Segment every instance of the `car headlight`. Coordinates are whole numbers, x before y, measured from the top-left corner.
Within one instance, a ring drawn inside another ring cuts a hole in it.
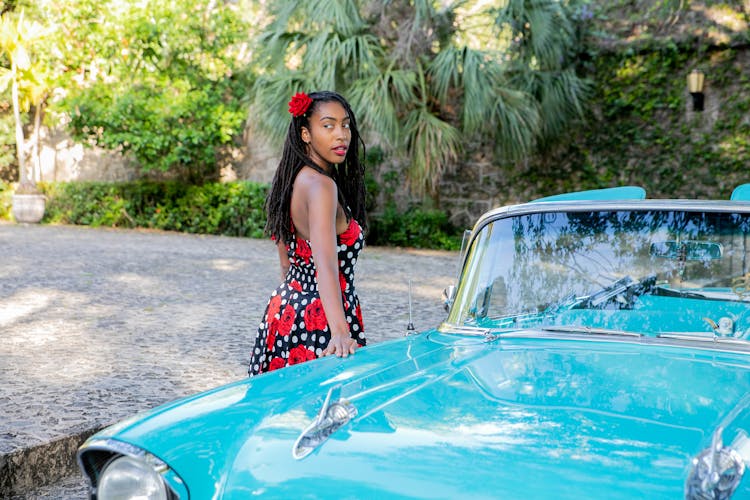
[[[78,448],[77,460],[82,471],[90,481],[89,498],[98,500],[131,499],[188,500],[190,496],[186,484],[176,472],[170,468],[168,464],[146,450],[130,443],[110,438],[102,438],[94,435]]]
[[[107,464],[103,470],[97,488],[97,498],[101,500],[130,499],[136,498],[146,500],[168,500],[167,490],[161,476],[151,463],[128,456],[119,456]]]

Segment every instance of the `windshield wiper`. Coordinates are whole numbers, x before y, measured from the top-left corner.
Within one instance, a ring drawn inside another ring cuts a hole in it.
[[[587,308],[598,309],[605,308],[610,304],[614,305],[617,309],[630,309],[637,298],[653,290],[656,283],[656,274],[645,277],[638,281],[633,280],[630,276],[626,275],[604,287],[600,290],[592,294],[575,307],[578,308]]]
[[[656,283],[656,275],[650,275],[638,281],[633,280],[630,276],[626,275],[602,287],[592,294],[580,296],[570,294],[551,304],[545,309],[546,313],[553,314],[563,310],[576,309],[631,309],[636,299],[641,296],[654,290]]]
[[[544,331],[554,331],[570,333],[577,333],[601,335],[628,336],[629,337],[642,337],[643,335],[639,333],[621,330],[583,326],[559,325],[546,325],[539,328]]]

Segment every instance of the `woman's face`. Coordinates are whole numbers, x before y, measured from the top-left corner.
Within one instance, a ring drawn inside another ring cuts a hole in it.
[[[317,165],[327,170],[331,165],[342,163],[345,159],[351,140],[350,119],[344,108],[339,102],[320,102],[309,118],[309,127],[302,127],[301,135],[303,140],[308,144],[308,151],[311,158]]]

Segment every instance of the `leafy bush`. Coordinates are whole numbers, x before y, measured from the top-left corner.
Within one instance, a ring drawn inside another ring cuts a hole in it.
[[[12,198],[11,200],[12,193],[11,186],[0,181],[0,219],[10,219],[12,206]]]
[[[370,231],[367,239],[368,243],[375,245],[388,245],[408,247],[453,250],[460,250],[461,238],[460,231],[451,225],[445,212],[414,207],[401,213],[391,203],[382,214],[370,216]]]
[[[15,136],[15,124],[13,114],[9,112],[4,113],[0,113],[0,183],[4,182],[9,183],[18,180],[18,169],[15,145],[16,141]],[[5,189],[9,189],[6,183]]]
[[[242,55],[250,27],[243,6],[230,2],[208,3],[202,0],[125,2],[103,0],[91,4],[89,9],[75,8],[68,20],[61,20],[73,39],[60,44],[68,68],[88,67],[92,51],[102,63],[83,79],[72,70],[63,74],[64,97],[54,102],[55,111],[71,118],[66,127],[76,140],[129,154],[145,172],[169,172],[173,178],[197,184],[218,179],[221,157],[242,132],[247,118],[246,90],[252,85],[254,76]]]
[[[249,182],[223,183],[208,183],[201,186],[196,186],[173,182],[138,181],[129,183],[81,182],[52,184],[44,187],[49,200],[44,221],[73,224],[132,228],[142,227],[195,233],[250,237],[262,237],[265,221],[264,202],[268,186]]]
[[[148,228],[195,233],[260,238],[264,237],[265,213],[264,207],[268,185],[244,181],[229,183],[209,183],[199,186],[176,182],[135,181],[126,183],[88,182],[40,183],[39,187],[48,197],[44,222],[83,225],[128,228]],[[383,213],[370,216],[370,230],[367,238],[368,244],[453,250],[460,249],[461,233],[451,225],[445,212],[414,206],[404,212],[399,212],[391,202]],[[0,218],[10,219],[10,187],[0,183]]]

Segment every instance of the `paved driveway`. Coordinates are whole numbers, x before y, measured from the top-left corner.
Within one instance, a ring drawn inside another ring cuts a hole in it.
[[[279,280],[277,256],[271,241],[160,232],[95,229],[85,227],[0,224],[0,453],[0,497],[36,486],[73,468],[72,453],[82,437],[95,429],[170,400],[247,376],[245,364],[268,296]],[[412,319],[417,331],[438,325],[444,316],[440,295],[443,288],[454,281],[457,253],[367,247],[358,262],[356,279],[369,343],[380,342],[402,336],[409,321],[408,290],[412,279]],[[48,498],[60,498],[62,493],[53,491]]]

